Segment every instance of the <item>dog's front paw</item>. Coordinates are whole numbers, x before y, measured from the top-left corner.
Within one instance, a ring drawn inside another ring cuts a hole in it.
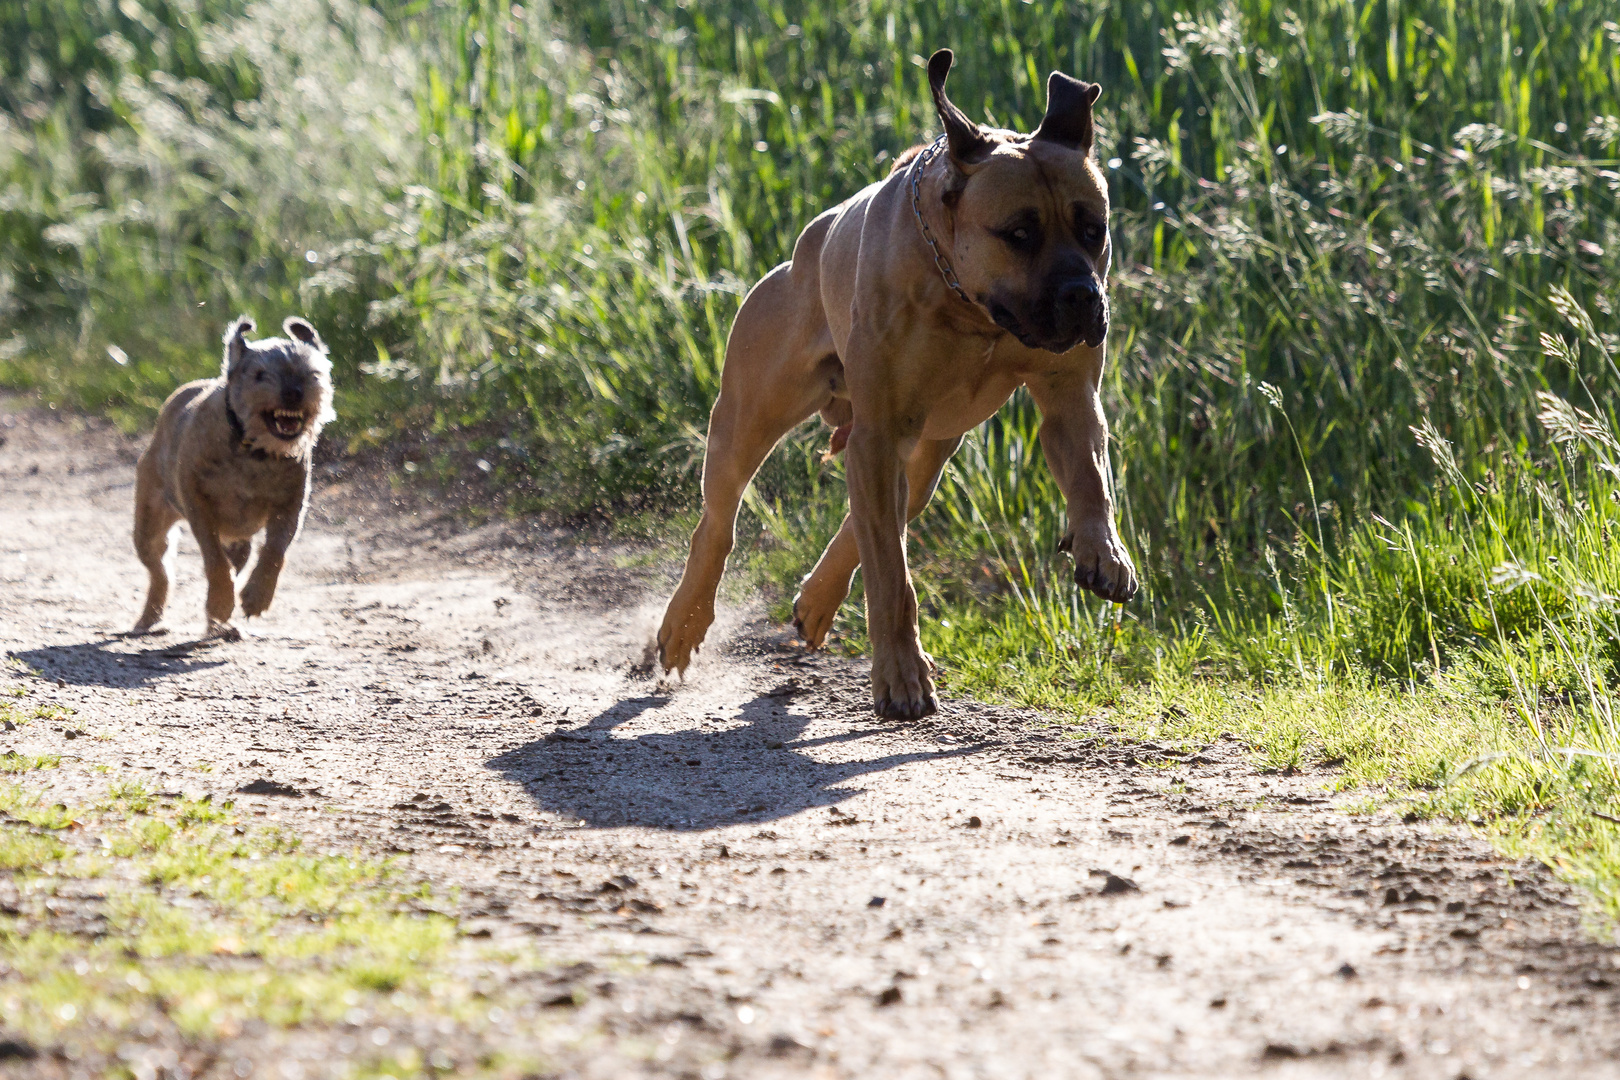
[[[242,640],[242,633],[240,629],[228,622],[210,621],[203,640],[229,642],[238,642]]]
[[[240,601],[243,614],[247,617],[256,617],[264,613],[271,605],[275,591],[273,585],[267,586],[251,579],[240,594]]]
[[[155,620],[141,620],[125,635],[129,637],[152,636],[168,634],[168,628],[159,621]]]
[[[690,664],[692,657],[703,641],[714,617],[712,605],[683,613],[673,601],[665,616],[657,636],[658,662],[664,672],[676,671],[682,675]]]
[[[1061,541],[1058,549],[1072,552],[1075,564],[1074,579],[1077,584],[1110,602],[1123,603],[1133,598],[1139,587],[1134,564],[1111,529],[1101,537],[1070,534]]]
[[[938,709],[932,677],[934,662],[913,642],[894,649],[874,650],[872,678],[874,709],[877,715],[890,720],[914,721],[936,713]]]

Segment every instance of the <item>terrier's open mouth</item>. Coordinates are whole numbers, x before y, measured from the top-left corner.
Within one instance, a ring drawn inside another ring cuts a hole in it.
[[[272,435],[281,440],[293,440],[300,434],[305,424],[305,415],[299,411],[283,409],[265,410],[262,415],[266,426]]]

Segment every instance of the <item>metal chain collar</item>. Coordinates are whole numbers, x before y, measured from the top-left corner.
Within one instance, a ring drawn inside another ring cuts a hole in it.
[[[937,240],[923,216],[920,205],[920,180],[927,166],[947,143],[947,136],[942,134],[916,157],[913,163],[910,186],[912,209],[922,236],[933,253],[935,264],[946,284],[966,303],[975,304],[962,287],[948,260],[940,250]]]

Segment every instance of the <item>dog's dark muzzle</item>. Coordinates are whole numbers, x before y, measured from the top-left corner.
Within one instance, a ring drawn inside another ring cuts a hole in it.
[[[992,302],[986,306],[994,321],[1029,347],[1057,353],[1065,353],[1083,342],[1090,347],[1100,346],[1106,336],[1108,325],[1108,305],[1101,284],[1089,270],[1081,274],[1061,278],[1046,289],[1027,317],[1019,317],[1010,305],[1000,302]]]
[[[1055,289],[1051,308],[1053,324],[1051,338],[1054,344],[1061,344],[1063,348],[1055,351],[1066,351],[1082,341],[1090,347],[1098,347],[1106,337],[1108,322],[1108,308],[1105,294],[1095,275],[1089,272],[1060,282]]]

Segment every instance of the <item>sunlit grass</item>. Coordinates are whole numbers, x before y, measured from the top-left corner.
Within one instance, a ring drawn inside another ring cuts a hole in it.
[[[36,755],[28,755],[20,754],[15,751],[0,752],[0,773],[18,773],[41,769],[50,769],[58,767],[61,761],[60,756],[52,754]]]
[[[0,869],[21,885],[19,907],[0,915],[0,1003],[9,1034],[42,1048],[72,1045],[78,1055],[107,1056],[154,1019],[201,1045],[222,1044],[258,1024],[282,1029],[345,1022],[359,1009],[374,1022],[435,1016],[475,1034],[488,1025],[492,987],[470,984],[457,972],[481,955],[461,940],[454,919],[420,908],[432,895],[425,885],[405,882],[394,864],[367,855],[305,854],[292,833],[241,825],[228,804],[215,807],[200,800],[151,801],[128,783],[98,808],[57,806],[15,784],[0,783]],[[75,907],[99,921],[90,935],[57,924]],[[526,952],[503,958],[522,971],[542,962]],[[362,1068],[375,1056],[362,1050],[353,1063]]]

